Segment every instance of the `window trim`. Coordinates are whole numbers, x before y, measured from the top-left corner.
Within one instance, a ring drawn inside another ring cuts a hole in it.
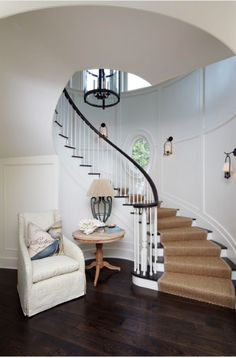
[[[154,157],[155,156],[154,147],[153,141],[151,136],[147,131],[139,129],[132,134],[128,135],[125,141],[124,142],[124,147],[129,156],[133,155],[132,154],[132,146],[133,144],[138,138],[143,137],[148,141],[150,148],[150,157],[148,166],[144,169],[149,175],[152,169]],[[137,175],[137,171],[134,172],[133,168],[133,164],[130,163],[129,166],[129,170],[131,171],[131,175]],[[141,176],[142,176],[141,172],[140,175]]]

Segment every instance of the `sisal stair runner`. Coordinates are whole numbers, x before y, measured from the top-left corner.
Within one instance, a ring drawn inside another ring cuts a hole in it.
[[[160,234],[160,240],[164,248],[164,273],[158,281],[159,290],[168,293],[209,303],[231,308],[235,308],[235,290],[231,278],[231,270],[225,261],[220,258],[220,254],[221,248],[216,244],[207,240],[207,231],[199,228],[192,227],[192,219],[180,216],[176,216],[178,210],[170,208],[158,208],[158,231]]]

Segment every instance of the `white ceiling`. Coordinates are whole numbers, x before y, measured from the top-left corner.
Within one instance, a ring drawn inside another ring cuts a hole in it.
[[[173,17],[180,20],[193,25],[209,33],[221,41],[236,53],[236,2],[234,1],[219,0],[215,1],[212,0],[208,1],[183,1],[179,0],[173,1],[163,1],[157,0],[147,1],[138,0],[140,1],[110,0],[101,1],[99,0],[80,0],[72,1],[68,0],[56,1],[53,0],[49,1],[24,1],[20,0],[14,1],[6,1],[0,0],[0,18],[24,12],[55,7],[64,6],[85,5],[118,6],[131,8],[149,11]]]
[[[61,91],[73,73],[84,68],[104,67],[118,69],[136,74],[153,84],[159,83],[163,81],[188,72],[200,67],[233,55],[232,51],[216,38],[201,30],[176,19],[152,12],[142,11],[123,7],[105,6],[70,6],[36,11],[16,15],[0,20],[0,44],[1,48],[0,85],[1,92],[0,105],[0,153],[1,157],[20,155],[28,155],[49,154],[53,153],[51,133],[51,122],[54,108]]]

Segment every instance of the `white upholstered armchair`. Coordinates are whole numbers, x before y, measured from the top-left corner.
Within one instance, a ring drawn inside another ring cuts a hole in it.
[[[60,219],[57,211],[49,211],[51,212],[19,214],[19,239],[18,262],[18,280],[17,287],[23,312],[27,316],[31,316],[40,312],[67,301],[84,295],[86,291],[85,266],[83,254],[79,247],[64,236],[63,239],[64,254],[56,256],[52,256],[36,260],[31,260],[28,251],[28,223],[33,223],[45,231],[51,225]]]

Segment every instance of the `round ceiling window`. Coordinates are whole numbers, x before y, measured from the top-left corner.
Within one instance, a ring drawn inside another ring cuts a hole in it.
[[[131,151],[131,156],[143,169],[147,169],[150,162],[150,158],[151,154],[150,146],[149,142],[146,137],[142,136],[140,136],[134,140],[132,144]]]

